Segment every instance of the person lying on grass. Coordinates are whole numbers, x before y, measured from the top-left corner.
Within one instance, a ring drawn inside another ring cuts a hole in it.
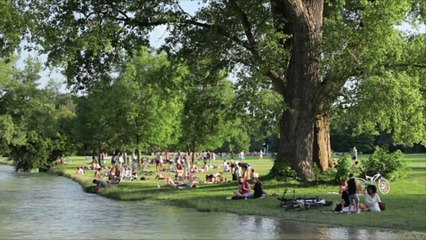
[[[157,186],[159,189],[164,188],[180,188],[178,189],[187,188],[193,188],[198,187],[198,181],[194,180],[193,180],[186,184],[184,183],[179,183],[181,184],[176,183],[171,179],[173,178],[166,178],[166,180],[167,184],[162,186],[161,186],[157,184]]]
[[[156,175],[155,179],[162,180],[171,178],[171,176],[165,176],[160,173]]]
[[[204,183],[206,184],[221,183],[225,182],[225,180],[222,172],[218,172],[220,173],[209,174],[211,175],[206,175],[206,181]]]

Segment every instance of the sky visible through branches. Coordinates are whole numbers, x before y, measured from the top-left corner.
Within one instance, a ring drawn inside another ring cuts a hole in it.
[[[62,82],[61,92],[68,92],[65,83],[65,76],[60,73],[61,70],[59,68],[49,69],[45,67],[41,74],[41,78],[39,82],[39,87],[44,88],[48,83],[49,79],[53,79],[57,82]],[[154,28],[149,37],[151,47],[158,48],[163,44],[165,39],[168,35],[167,26],[165,25],[161,25]],[[43,63],[47,62],[47,55],[39,55],[34,51],[30,52],[23,50],[27,42],[22,42],[20,46],[22,50],[19,54],[21,56],[17,62],[16,67],[23,70],[25,59],[31,57],[37,59]],[[204,4],[201,0],[180,0],[180,4],[182,8],[188,13],[192,15]],[[403,25],[397,26],[397,28],[412,34],[417,34],[421,33],[426,34],[426,25],[423,25],[415,29],[409,24],[401,24]],[[232,78],[235,76],[231,75],[230,77]]]

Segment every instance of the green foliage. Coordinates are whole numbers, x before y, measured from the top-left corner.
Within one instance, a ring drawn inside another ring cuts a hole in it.
[[[5,155],[9,154],[11,150],[9,147],[11,145],[20,145],[24,143],[25,141],[25,135],[17,129],[13,121],[12,117],[8,114],[3,114],[5,115],[0,115],[0,129],[2,134],[0,134],[0,155]]]
[[[234,120],[229,118],[231,104],[234,97],[232,82],[226,79],[222,73],[208,73],[204,77],[202,71],[192,72],[193,83],[189,87],[184,105],[182,120],[182,125],[183,133],[180,141],[182,146],[192,151],[214,150],[222,146],[226,139],[238,138],[240,133],[232,127],[242,127],[238,124],[234,123]]]
[[[52,150],[52,140],[44,137],[34,131],[32,131],[26,134],[26,143],[20,146],[16,146],[12,148],[11,156],[15,161],[16,170],[21,168],[27,170],[33,168],[39,168],[44,169],[48,168],[49,158],[50,151]]]
[[[107,144],[110,143],[110,139],[114,136],[111,128],[107,127],[109,122],[109,118],[111,119],[113,113],[110,108],[111,101],[115,100],[116,96],[112,95],[112,90],[107,80],[103,78],[103,80],[95,84],[95,89],[85,96],[82,96],[76,99],[76,118],[74,124],[76,131],[76,140],[82,144],[85,149],[93,151],[103,147],[101,143]]]
[[[340,128],[346,127],[345,132],[363,137],[377,136],[382,130],[392,135],[395,143],[407,146],[411,146],[416,143],[424,143],[426,133],[424,107],[426,102],[422,90],[422,84],[425,80],[425,62],[424,57],[426,43],[424,34],[406,33],[395,27],[403,21],[409,21],[415,26],[415,22],[405,16],[410,10],[410,3],[415,1],[352,1],[329,1],[330,8],[326,14],[323,45],[325,58],[323,66],[324,78],[332,84],[326,84],[324,96],[329,97],[333,113],[333,119],[340,122],[334,125]],[[337,43],[349,46],[341,49],[334,48]],[[340,10],[343,14],[335,15]],[[340,93],[332,96],[332,92]]]
[[[316,179],[315,183],[318,184],[322,184],[326,183],[333,184],[340,184],[342,180],[338,180],[336,179],[337,169],[335,168],[329,169],[328,171],[324,172],[320,169],[320,167],[316,165],[314,169],[316,171],[315,173]]]
[[[115,122],[112,118],[107,123],[114,127],[115,136],[118,142],[122,142],[127,149],[131,148],[143,150],[164,150],[172,144],[176,144],[181,133],[179,126],[183,103],[184,95],[181,89],[182,83],[185,78],[187,71],[185,67],[177,64],[172,66],[167,56],[164,52],[156,53],[145,48],[141,48],[137,55],[132,58],[120,76],[112,85],[112,94],[113,98],[109,100],[109,112],[114,116]]]
[[[16,8],[15,1],[11,0],[2,0],[0,3],[0,14],[1,18],[0,23],[0,57],[8,58],[19,45],[21,41],[28,19],[25,19],[23,14]]]
[[[275,168],[277,164],[279,165],[278,170],[278,172],[273,174],[272,177],[278,181],[283,181],[288,182],[293,180],[298,181],[296,180],[300,180],[299,176],[298,176],[296,171],[293,169],[288,161],[280,161],[278,160],[278,156],[274,155],[272,157],[272,161],[274,162],[274,166]],[[271,173],[273,171],[272,169]]]
[[[226,129],[225,137],[225,141],[222,147],[217,150],[220,152],[232,152],[236,153],[242,151],[248,152],[250,145],[250,137],[249,137],[245,128],[240,118],[238,118],[228,123],[231,126]]]
[[[270,89],[265,89],[261,87],[256,88],[251,85],[245,84],[241,78],[236,84],[238,86],[236,90],[237,97],[236,98],[235,108],[247,110],[238,113],[243,119],[244,123],[249,126],[250,134],[258,140],[263,139],[268,136],[279,136],[279,121],[283,112],[285,104],[281,95]]]
[[[86,147],[92,150],[110,150],[133,151],[137,149],[147,151],[165,150],[168,146],[176,144],[181,132],[179,126],[181,113],[183,106],[184,93],[181,89],[182,83],[187,72],[186,68],[181,65],[172,65],[163,52],[157,53],[142,47],[139,52],[121,69],[117,78],[113,79],[105,77],[93,85],[87,96],[80,97],[77,107],[78,115],[77,125],[79,129],[80,141],[85,143]]]
[[[332,150],[335,152],[347,152],[355,146],[360,151],[365,153],[374,150],[374,140],[373,136],[369,133],[359,134],[354,133],[355,124],[356,124],[355,120],[352,122],[347,122],[341,121],[341,117],[335,116],[331,122],[331,131],[330,133]]]
[[[408,36],[395,27],[406,21],[415,26],[424,19],[424,0],[353,1],[343,0],[307,1],[302,4],[291,4],[287,1],[204,1],[199,10],[192,14],[186,13],[180,6],[180,1],[145,1],[143,5],[137,1],[60,1],[34,0],[17,2],[22,12],[32,17],[32,40],[42,45],[42,52],[49,54],[49,64],[64,66],[69,83],[76,87],[92,87],[116,66],[135,54],[142,44],[147,44],[147,33],[157,25],[172,24],[164,49],[181,61],[185,61],[189,66],[203,62],[206,57],[210,59],[209,68],[234,71],[238,77],[237,86],[242,97],[246,91],[261,95],[273,90],[280,94],[280,98],[273,96],[258,99],[267,99],[266,103],[255,98],[241,99],[240,111],[247,111],[257,117],[268,116],[263,130],[273,133],[283,111],[293,111],[287,107],[299,102],[302,97],[298,94],[292,95],[288,72],[299,72],[299,75],[310,76],[315,84],[305,84],[296,80],[295,89],[305,89],[301,92],[316,92],[306,98],[307,106],[319,105],[318,112],[310,114],[312,118],[318,113],[338,114],[356,122],[355,134],[386,131],[394,135],[395,142],[410,146],[415,143],[425,143],[425,122],[424,110],[425,102],[423,95],[425,42],[423,37]],[[298,22],[306,29],[318,30],[318,42],[305,42],[321,53],[321,59],[309,58],[306,63],[321,66],[321,72],[302,73],[299,64],[298,54],[288,54],[297,47],[292,45],[292,29],[300,29]],[[188,95],[195,101],[205,101],[192,89]],[[196,117],[203,120],[206,116],[197,115],[200,111],[185,115],[193,121]],[[313,121],[313,119],[287,118],[291,121]],[[192,127],[192,132],[204,132],[208,130]],[[213,137],[211,147],[221,145]],[[291,20],[295,12],[299,13],[300,18]],[[324,11],[317,11],[320,4],[324,4]],[[307,139],[314,135],[307,131],[305,135]],[[307,25],[319,23],[318,28]],[[298,156],[287,156],[294,160]],[[189,121],[185,126],[191,129]],[[305,151],[313,148],[308,146]]]
[[[6,76],[0,82],[1,95],[0,100],[0,152],[9,156],[14,159],[16,167],[27,170],[33,167],[47,168],[51,162],[64,155],[71,152],[70,149],[73,145],[69,143],[69,125],[64,123],[72,121],[73,117],[71,110],[66,108],[64,104],[55,101],[61,98],[60,96],[47,91],[38,89],[36,81],[39,79],[40,64],[32,59],[28,59],[25,67],[22,71],[14,70],[8,65],[4,65],[0,61],[0,69],[6,69],[1,74]]]
[[[353,169],[354,159],[353,161],[350,155],[344,155],[339,158],[336,166],[334,167],[336,168],[335,179],[336,182],[340,182],[348,179],[350,174],[353,173],[354,175],[358,175],[355,173],[354,172],[354,167]]]
[[[393,153],[389,153],[387,149],[385,148],[376,147],[374,152],[363,164],[363,168],[367,175],[371,176],[375,174],[380,171],[381,175],[390,180],[400,179],[406,175],[407,169],[407,162],[405,161],[403,153],[399,150]]]
[[[415,143],[425,142],[426,138],[426,132],[425,109],[426,103],[420,88],[420,78],[415,77],[411,77],[404,73],[388,73],[381,77],[373,77],[363,83],[360,89],[359,95],[363,98],[363,101],[356,105],[352,110],[352,114],[358,114],[360,119],[356,128],[358,132],[370,132],[376,135],[379,134],[378,130],[386,131],[393,134],[394,143],[411,146]]]

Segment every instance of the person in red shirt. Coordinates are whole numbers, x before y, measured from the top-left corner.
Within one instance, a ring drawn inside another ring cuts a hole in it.
[[[239,187],[238,191],[235,191],[234,193],[236,197],[245,198],[250,195],[251,195],[251,191],[250,184],[247,180],[244,180],[241,176],[239,179]]]

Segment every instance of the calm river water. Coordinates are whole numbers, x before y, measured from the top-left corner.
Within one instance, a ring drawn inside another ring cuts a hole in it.
[[[327,227],[256,216],[241,216],[232,214],[216,213],[205,213],[180,208],[157,206],[150,206],[141,202],[127,202],[111,200],[94,194],[85,193],[78,184],[66,178],[41,173],[21,175],[15,173],[10,166],[0,165],[0,239],[396,239],[407,238],[404,233],[370,229],[356,229],[340,227]]]

